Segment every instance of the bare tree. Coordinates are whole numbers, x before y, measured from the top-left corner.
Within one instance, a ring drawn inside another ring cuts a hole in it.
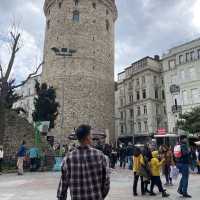
[[[13,83],[12,85],[8,84],[12,81],[9,80],[11,72],[14,66],[14,63],[16,56],[20,49],[21,32],[19,30],[16,26],[14,22],[10,32],[9,33],[9,46],[11,51],[10,52],[10,56],[8,64],[4,69],[5,69],[5,73],[3,70],[3,68],[1,64],[0,65],[0,103],[2,103],[6,105],[6,99],[8,95],[8,93],[19,87],[23,86],[32,76],[36,75],[43,64],[45,62],[42,62],[37,66],[35,71],[27,76],[27,78],[19,84],[18,85],[14,85],[14,81],[11,82]]]

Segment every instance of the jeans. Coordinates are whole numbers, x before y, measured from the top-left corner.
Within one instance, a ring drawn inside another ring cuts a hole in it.
[[[184,164],[181,163],[177,164],[177,166],[179,170],[182,175],[179,185],[178,191],[184,193],[182,194],[187,194],[188,187],[189,173],[189,164]]]

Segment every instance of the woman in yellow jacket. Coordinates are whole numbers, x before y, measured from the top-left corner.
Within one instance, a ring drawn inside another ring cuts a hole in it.
[[[139,195],[137,193],[137,186],[139,178],[140,178],[141,182],[141,191],[142,195],[145,194],[144,187],[144,183],[143,178],[144,177],[140,176],[140,170],[143,163],[144,165],[144,162],[143,157],[139,148],[137,148],[136,150],[135,148],[133,159],[133,169],[134,175],[133,190],[133,195],[135,196]]]
[[[153,191],[155,185],[157,186],[159,190],[162,194],[162,197],[167,197],[169,196],[163,188],[160,176],[161,172],[161,168],[163,165],[165,161],[165,159],[163,159],[160,161],[159,162],[158,155],[158,151],[153,151],[152,153],[152,157],[153,157],[150,162],[151,171],[152,175],[151,180],[151,194],[152,196],[156,195]]]

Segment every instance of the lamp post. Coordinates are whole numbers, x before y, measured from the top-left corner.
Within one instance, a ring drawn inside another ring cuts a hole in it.
[[[64,69],[66,69],[66,58],[68,58],[72,57],[73,54],[77,52],[75,49],[70,49],[65,47],[63,48],[52,47],[51,49],[55,54],[55,55],[63,58],[64,60]],[[65,96],[64,83],[64,77],[62,80],[62,97],[61,112],[60,127],[61,127],[60,132],[60,145],[62,148],[61,142],[62,144],[62,140],[61,138],[63,134],[61,133],[63,133],[64,121],[64,104],[65,98],[64,100]]]
[[[118,138],[119,136],[118,132],[119,126],[118,127],[119,124],[120,123],[115,121],[120,121],[121,118],[116,116],[111,117],[114,119],[115,125],[115,132],[116,130],[116,122],[117,124],[117,138],[116,136],[116,132],[115,134],[115,138],[116,142],[115,140],[117,146],[118,142]]]

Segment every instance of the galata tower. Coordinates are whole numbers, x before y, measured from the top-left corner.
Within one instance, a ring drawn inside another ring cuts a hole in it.
[[[114,42],[115,22],[117,18],[117,10],[115,0],[45,0],[44,7],[44,11],[46,18],[46,27],[44,49],[44,63],[42,75],[42,81],[54,86],[57,90],[57,98],[60,104],[60,114],[58,118],[54,132],[54,136],[64,140],[79,124],[86,123],[90,124],[94,128],[104,130],[109,136],[110,141],[114,141]]]

